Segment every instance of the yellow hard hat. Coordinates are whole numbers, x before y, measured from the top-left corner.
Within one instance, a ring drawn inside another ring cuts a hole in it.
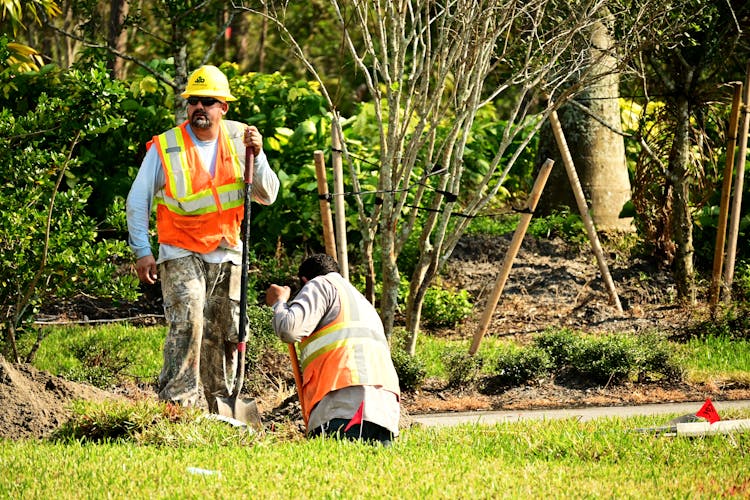
[[[227,78],[220,69],[212,65],[204,65],[195,70],[189,77],[185,91],[181,95],[182,97],[197,96],[215,97],[226,101],[233,101],[237,99],[231,95]]]

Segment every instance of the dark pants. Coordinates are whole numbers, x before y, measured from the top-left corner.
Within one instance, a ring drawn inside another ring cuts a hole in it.
[[[309,432],[309,437],[326,436],[339,439],[360,440],[373,444],[378,443],[387,447],[391,445],[393,437],[391,432],[387,429],[376,424],[366,421],[352,426],[347,431],[343,431],[349,423],[348,419],[335,418]]]

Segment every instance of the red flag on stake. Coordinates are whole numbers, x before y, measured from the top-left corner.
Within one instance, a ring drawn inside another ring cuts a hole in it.
[[[704,418],[709,421],[710,424],[721,420],[719,415],[709,398],[705,402],[698,412],[697,411],[696,416]]]
[[[363,400],[358,409],[352,418],[344,429],[344,432],[346,432],[352,427],[357,424],[361,424],[363,420],[363,414],[364,402]]]

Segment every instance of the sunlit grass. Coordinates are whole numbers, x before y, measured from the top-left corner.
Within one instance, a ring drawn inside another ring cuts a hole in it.
[[[750,385],[750,341],[743,339],[735,339],[723,336],[710,336],[690,339],[682,348],[684,355],[684,366],[686,370],[688,380],[696,382],[719,382],[734,381]]]
[[[71,326],[48,328],[34,362],[35,367],[59,375],[94,369],[98,367],[106,368],[115,364],[122,369],[123,375],[136,379],[145,380],[153,379],[158,374],[163,362],[162,350],[167,327],[139,327],[128,324],[113,324],[94,327],[84,326]]]
[[[463,425],[453,428],[416,427],[405,430],[390,449],[323,439],[288,441],[277,441],[271,435],[249,442],[223,440],[214,444],[181,447],[141,445],[126,442],[94,444],[75,442],[0,441],[0,498],[223,498],[236,494],[258,498],[708,498],[727,496],[746,497],[750,492],[750,478],[745,464],[750,443],[750,433],[693,438],[671,437],[636,431],[663,424],[674,415],[625,418],[607,418],[582,422],[575,419],[509,422],[493,425]],[[750,418],[750,410],[736,410],[721,416],[726,419]]]

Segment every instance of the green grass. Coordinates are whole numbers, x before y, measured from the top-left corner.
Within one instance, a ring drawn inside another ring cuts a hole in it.
[[[463,352],[467,354],[473,339],[451,339],[437,338],[426,335],[420,335],[417,339],[417,354],[425,364],[426,377],[444,379],[448,378],[448,373],[444,358],[446,352]],[[483,369],[483,373],[490,373],[501,352],[505,352],[517,346],[513,341],[492,337],[484,337],[481,347],[481,356],[486,361]]]
[[[483,426],[465,425],[450,429],[418,428],[406,430],[389,450],[362,444],[318,439],[281,442],[268,437],[246,446],[155,447],[120,443],[98,444],[0,441],[0,498],[225,498],[239,495],[254,498],[713,498],[723,496],[747,496],[750,492],[750,479],[746,465],[750,434],[696,438],[666,437],[632,432],[637,428],[663,424],[669,416],[621,419],[532,421]],[[189,473],[190,467],[213,472],[209,475]],[[750,418],[749,411],[725,416],[735,418]]]
[[[166,327],[137,327],[126,324],[103,325],[95,328],[79,326],[49,328],[36,356],[34,363],[36,367],[54,374],[64,376],[114,368],[120,370],[121,375],[135,379],[146,380],[156,379],[163,362],[162,348],[166,334]]]
[[[750,493],[750,477],[746,465],[750,448],[750,433],[693,438],[669,437],[633,432],[638,428],[664,425],[673,415],[622,419],[526,421],[492,425],[405,429],[391,449],[321,439],[307,440],[283,429],[255,437],[221,423],[192,418],[174,422],[147,406],[127,407],[78,407],[79,424],[101,428],[125,422],[130,436],[96,443],[69,432],[62,441],[0,440],[0,498],[221,498],[240,495],[261,498],[680,498],[747,497]],[[49,331],[37,358],[37,366],[55,373],[80,367],[81,345],[98,353],[118,347],[130,363],[124,372],[147,379],[159,373],[164,329],[110,325],[93,328],[56,328]],[[748,342],[726,337],[709,337],[678,345],[689,369],[709,377],[750,371]],[[421,335],[417,351],[426,361],[429,376],[442,377],[447,373],[443,360],[446,350],[468,350],[470,340],[444,340]],[[485,338],[481,352],[488,360],[513,347],[512,340]],[[722,412],[722,419],[750,418],[749,409]],[[209,474],[191,473],[189,468],[204,470]]]
[[[750,384],[750,341],[743,339],[733,339],[724,335],[690,339],[683,348],[685,353],[684,358],[685,368],[687,372],[687,378],[692,381],[724,381],[728,380]]]

